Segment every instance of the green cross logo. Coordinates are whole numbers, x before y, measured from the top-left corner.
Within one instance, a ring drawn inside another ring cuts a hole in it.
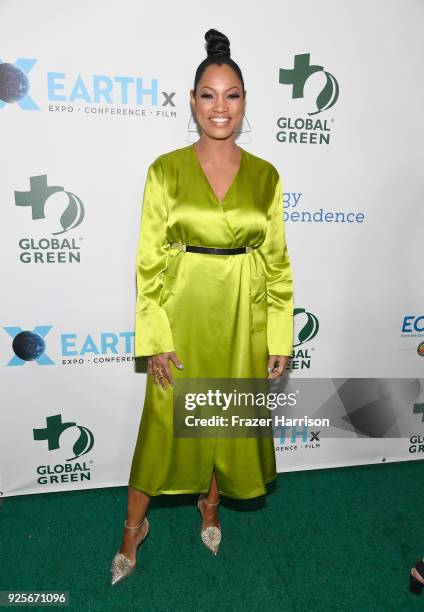
[[[64,192],[68,197],[68,204],[60,218],[61,230],[57,232],[53,232],[54,235],[60,234],[75,228],[81,223],[84,217],[84,207],[82,201],[74,193],[66,191],[63,186],[48,186],[47,175],[30,176],[30,191],[15,191],[15,205],[23,207],[27,206],[31,208],[33,220],[45,219],[45,205],[50,196],[58,192]]]
[[[422,420],[424,423],[424,403],[415,403],[413,407],[413,414],[421,414],[422,416]]]
[[[71,427],[75,427],[79,429],[80,435],[73,447],[74,456],[66,460],[69,461],[74,459],[89,452],[93,446],[94,442],[94,437],[91,431],[85,427],[77,425],[76,422],[62,422],[62,418],[60,414],[46,417],[46,428],[33,429],[34,440],[38,441],[47,440],[49,451],[60,448],[60,436],[65,430]]]
[[[317,110],[307,114],[312,115],[317,114],[332,107],[337,101],[339,93],[339,87],[337,81],[334,76],[323,68],[323,66],[310,64],[310,54],[303,54],[295,55],[294,66],[292,69],[279,68],[279,83],[287,85],[292,85],[292,99],[304,98],[304,86],[309,77],[314,73],[322,71],[326,77],[326,83],[323,89],[318,96],[316,102]]]

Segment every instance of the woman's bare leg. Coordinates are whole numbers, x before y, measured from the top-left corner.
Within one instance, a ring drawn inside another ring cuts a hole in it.
[[[202,505],[204,520],[204,527],[213,526],[218,526],[219,522],[218,515],[218,505],[213,506],[203,503]],[[211,484],[208,492],[205,496],[207,501],[215,504],[220,499],[216,477],[214,471],[212,473]]]
[[[134,527],[140,525],[146,515],[150,500],[150,496],[128,485],[127,523],[128,527]],[[147,530],[146,522],[140,529],[128,529],[124,527],[121,546],[119,551],[126,555],[129,559],[134,560],[136,555],[137,544],[144,538]]]
[[[150,501],[150,496],[128,485],[127,525],[131,527],[140,525],[147,512]],[[135,530],[123,528],[122,542],[119,551],[126,555],[130,560],[135,560],[137,545],[144,536],[146,532],[146,523],[139,530]],[[219,522],[218,517],[218,505],[214,506],[210,506],[202,503],[204,519],[204,527],[212,525],[217,526]],[[216,503],[219,499],[219,494],[218,487],[214,471],[213,471],[209,490],[206,496],[207,501],[211,503]]]

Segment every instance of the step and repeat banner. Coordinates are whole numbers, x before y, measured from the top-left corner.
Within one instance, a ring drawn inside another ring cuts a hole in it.
[[[336,0],[231,3],[217,12],[196,2],[162,0],[160,7],[132,0],[108,1],[3,0],[0,5],[0,21],[4,26],[0,43],[1,215],[2,308],[0,330],[2,408],[0,412],[0,496],[126,485],[145,394],[146,360],[134,358],[135,262],[143,190],[148,166],[158,155],[197,140],[188,102],[196,68],[205,56],[204,33],[213,26],[230,38],[232,56],[241,67],[247,92],[246,121],[236,143],[273,163],[280,172],[284,193],[281,209],[293,271],[295,298],[295,345],[289,367],[290,389],[320,378],[307,410],[313,422],[287,423],[276,432],[275,444],[278,472],[424,458],[424,429],[423,152],[424,137],[421,116],[424,98],[422,74],[424,5],[416,1],[356,0],[341,3]],[[333,435],[327,435],[321,417],[333,419]]]

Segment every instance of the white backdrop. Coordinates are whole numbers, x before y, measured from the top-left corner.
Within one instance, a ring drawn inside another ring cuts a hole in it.
[[[358,0],[341,3],[336,0],[226,3],[225,11],[196,3],[162,1],[160,6],[128,0],[61,3],[51,0],[2,0],[0,21],[3,25],[0,50],[1,200],[2,321],[0,339],[2,385],[0,491],[6,496],[76,488],[126,485],[144,398],[146,373],[134,360],[135,260],[143,188],[148,166],[157,155],[194,141],[186,129],[190,116],[189,95],[196,67],[205,56],[204,33],[213,26],[230,37],[232,55],[242,69],[247,92],[246,114],[253,130],[239,138],[239,145],[275,164],[283,180],[286,233],[295,282],[296,344],[289,377],[342,378],[418,378],[423,376],[424,311],[422,265],[423,126],[421,118],[424,97],[422,74],[424,4],[417,1]],[[421,416],[412,413],[412,404],[395,406],[399,413],[411,415],[401,438],[321,439],[320,444],[305,443],[303,436],[276,441],[278,471],[422,458],[424,445],[411,437],[422,432]],[[353,213],[354,222],[334,222],[327,213]],[[295,84],[279,83],[280,69],[294,70],[283,74]],[[300,220],[306,212],[317,213],[314,221]],[[312,120],[315,130],[298,127]]]

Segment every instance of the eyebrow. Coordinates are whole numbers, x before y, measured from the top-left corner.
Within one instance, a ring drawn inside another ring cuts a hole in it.
[[[211,90],[216,91],[215,88],[214,88],[210,86],[204,85],[199,89],[202,90],[204,88],[213,89]],[[241,89],[237,84],[226,89],[225,91],[227,91],[234,88]]]

